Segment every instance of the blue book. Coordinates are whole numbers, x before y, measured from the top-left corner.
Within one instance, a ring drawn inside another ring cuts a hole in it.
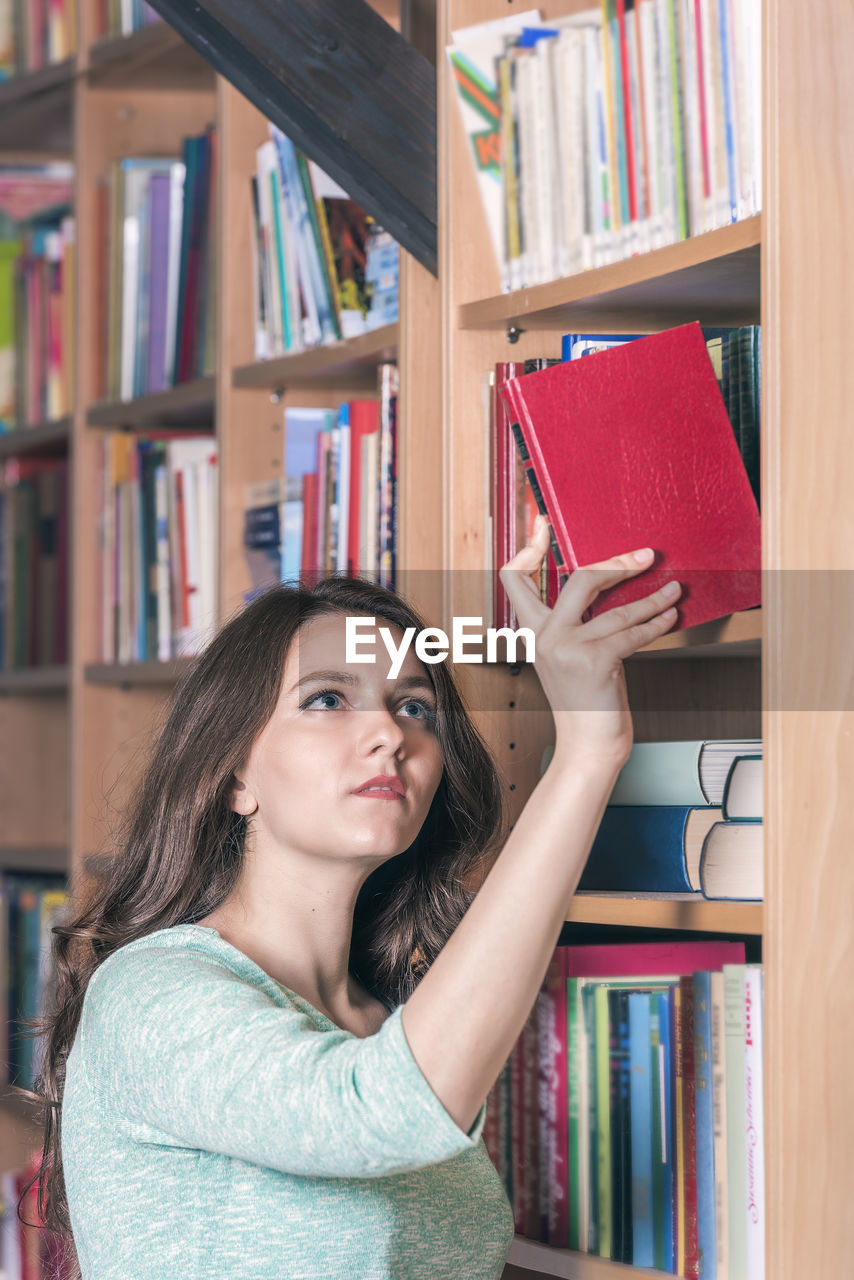
[[[638,334],[628,335],[607,335],[570,333],[562,336],[561,345],[561,361],[566,362],[635,340],[639,337],[646,336]]]
[[[605,811],[578,889],[589,891],[684,892],[699,891],[699,884],[691,884],[686,853],[689,843],[689,827],[720,814],[705,807],[671,805],[609,805]],[[699,816],[692,821],[695,811]]]
[[[704,970],[693,973],[694,1029],[697,1215],[698,1222],[699,1270],[700,1277],[714,1277],[716,1273],[716,1233],[713,1096],[711,1069],[712,1065],[711,1000],[710,973]]]
[[[656,1266],[661,1270],[676,1272],[676,1244],[673,1227],[674,1163],[674,1117],[672,1085],[671,995],[669,991],[660,993],[656,996],[659,1046],[658,1059],[658,1088],[662,1109],[661,1121],[653,1157],[661,1162],[660,1179],[656,1177],[655,1220]]]
[[[634,1266],[654,1267],[653,1194],[653,1129],[650,1049],[650,995],[645,992],[630,992],[628,998],[631,1151],[632,1262]]]

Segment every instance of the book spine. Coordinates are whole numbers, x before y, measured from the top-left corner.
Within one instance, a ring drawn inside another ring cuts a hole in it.
[[[763,1280],[765,1273],[765,1233],[763,1083],[763,972],[759,966],[747,965],[744,971],[744,1021],[745,1025],[744,1088],[744,1105],[746,1204],[746,1263],[748,1280]]]
[[[630,1063],[631,1183],[632,1264],[636,1266],[651,1267],[655,1266],[653,1203],[653,1136],[657,1130],[651,1085],[651,1039],[650,1020],[651,998],[648,993],[634,992],[628,996]]]
[[[725,1029],[724,978],[722,972],[711,972],[710,978],[713,1118],[715,1202],[715,1238],[716,1280],[729,1280],[728,1223],[728,1165],[726,1099]]]
[[[698,1244],[698,1272],[703,1277],[716,1276],[714,1131],[712,1065],[711,992],[709,971],[696,971],[693,976],[694,1041],[694,1085],[696,1128],[697,1226]]]

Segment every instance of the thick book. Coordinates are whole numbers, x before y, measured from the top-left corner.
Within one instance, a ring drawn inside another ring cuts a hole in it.
[[[735,757],[728,773],[722,800],[723,820],[761,821],[763,814],[763,770],[761,754],[744,754]]]
[[[716,821],[710,828],[703,843],[699,867],[700,886],[704,896],[711,899],[762,900],[764,887],[763,868],[763,823],[752,821]]]
[[[760,517],[698,322],[672,329],[507,382],[500,388],[529,453],[541,503],[552,527],[552,548],[562,582],[573,569],[649,544],[657,553],[653,568],[599,594],[584,616],[586,620],[614,607],[643,598],[674,577],[682,584],[675,629],[686,628],[761,604]]]
[[[700,861],[704,838],[710,829],[721,817],[721,808],[712,806],[700,807],[669,805],[609,805],[605,810],[578,887],[581,891],[675,893],[688,893],[701,891]]]

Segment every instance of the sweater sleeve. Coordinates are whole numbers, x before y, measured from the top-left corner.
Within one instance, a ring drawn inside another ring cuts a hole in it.
[[[324,1177],[383,1177],[439,1163],[476,1147],[483,1127],[485,1104],[468,1134],[460,1129],[433,1091],[410,1052],[398,1007],[375,1034],[364,1039],[341,1029],[322,1030],[284,994],[285,1005],[209,958],[168,948],[150,948],[105,961],[89,982],[80,1025],[81,1058],[96,1106],[106,1109],[135,1141],[215,1152],[288,1173]]]

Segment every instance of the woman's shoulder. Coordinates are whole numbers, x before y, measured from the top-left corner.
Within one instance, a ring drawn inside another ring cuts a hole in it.
[[[271,996],[281,990],[258,965],[222,939],[215,930],[191,924],[179,924],[137,937],[117,948],[95,970],[89,984],[93,992],[108,989],[176,987],[240,982],[261,989]]]

